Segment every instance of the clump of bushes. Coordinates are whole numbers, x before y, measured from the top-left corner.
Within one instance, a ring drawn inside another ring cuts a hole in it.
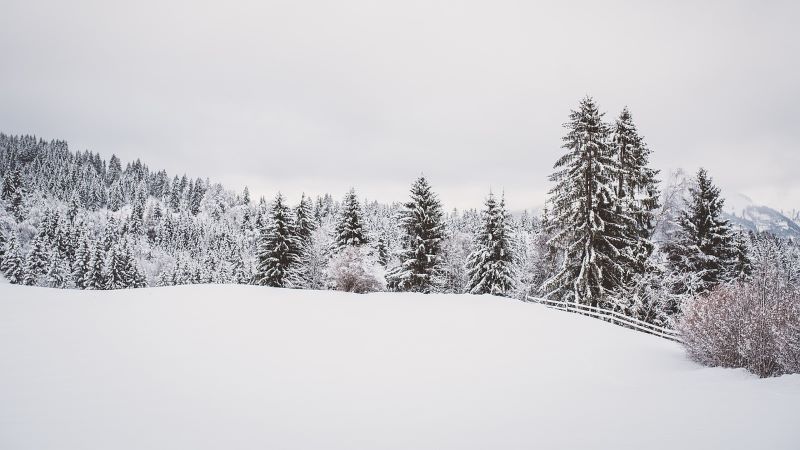
[[[776,376],[791,373],[800,373],[800,271],[796,253],[793,247],[784,246],[779,240],[769,239],[755,242],[753,250],[753,273],[743,281],[720,285],[707,294],[696,297],[684,303],[677,327],[681,331],[688,354],[694,360],[706,365],[721,367],[742,367],[762,377]]]

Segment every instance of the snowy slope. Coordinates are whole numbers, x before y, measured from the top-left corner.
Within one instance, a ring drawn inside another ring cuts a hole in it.
[[[486,296],[393,294],[355,295],[332,292],[295,291],[245,286],[192,286],[109,292],[63,291],[0,285],[0,448],[7,449],[491,449],[797,449],[800,442],[800,375],[760,380],[740,370],[702,368],[686,360],[679,345],[591,319],[515,301]]]

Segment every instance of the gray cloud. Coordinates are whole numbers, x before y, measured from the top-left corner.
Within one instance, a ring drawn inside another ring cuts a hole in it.
[[[788,209],[800,206],[797,105],[800,100],[800,33],[793,22],[800,10],[796,2],[505,2],[376,1],[312,2],[40,2],[6,1],[0,19],[0,131],[67,139],[74,148],[119,154],[124,160],[140,157],[152,167],[215,179],[237,189],[247,183],[253,191],[270,195],[278,188],[295,197],[302,191],[342,193],[353,184],[366,197],[400,201],[415,176],[424,170],[448,206],[478,206],[489,187],[505,191],[512,209],[540,204],[549,185],[546,178],[560,152],[561,125],[581,97],[591,93],[612,118],[627,104],[654,152],[653,164],[661,169],[706,167],[728,191],[741,191],[762,202]]]

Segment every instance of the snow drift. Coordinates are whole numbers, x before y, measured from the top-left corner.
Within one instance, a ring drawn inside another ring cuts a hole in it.
[[[518,448],[613,449],[796,449],[800,443],[800,375],[761,380],[741,370],[703,368],[688,361],[678,344],[580,316],[491,296],[392,294],[357,295],[332,292],[286,290],[245,286],[190,286],[105,292],[56,290],[2,284],[0,288],[0,447],[7,449],[514,449]]]

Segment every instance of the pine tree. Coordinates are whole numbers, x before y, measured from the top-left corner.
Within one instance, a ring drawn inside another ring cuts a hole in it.
[[[349,246],[359,246],[367,243],[366,233],[363,228],[362,215],[361,207],[354,189],[351,189],[346,195],[342,204],[342,210],[335,231],[335,245],[339,249]]]
[[[441,205],[424,176],[417,179],[411,189],[411,199],[405,205],[398,218],[401,227],[404,232],[403,245],[400,265],[392,269],[387,276],[390,287],[395,290],[422,292],[428,293],[433,291],[441,272],[441,260],[442,242],[444,235],[443,213]]]
[[[66,288],[70,286],[71,278],[68,268],[68,264],[64,256],[56,252],[57,253],[51,255],[48,269],[46,275],[47,286],[54,288]]]
[[[684,286],[677,286],[678,293],[698,294],[707,292],[716,285],[732,278],[732,272],[734,265],[734,238],[728,222],[721,218],[724,200],[720,196],[720,189],[714,185],[706,170],[701,168],[697,173],[695,184],[690,190],[690,198],[685,210],[681,212],[678,222],[679,228],[678,234],[665,248],[671,268],[679,273],[693,273],[699,275],[700,283],[694,287]],[[679,306],[672,308],[674,313]]]
[[[127,287],[129,282],[126,263],[120,247],[121,246],[115,245],[111,250],[108,256],[105,277],[106,275],[106,282],[105,289],[113,290],[114,289],[123,289]]]
[[[31,242],[31,247],[25,261],[24,278],[23,283],[30,286],[39,284],[40,278],[44,276],[49,266],[49,253],[47,249],[47,245],[45,239],[42,235],[37,235]]]
[[[257,284],[276,287],[292,287],[291,271],[298,258],[298,241],[294,234],[294,224],[290,208],[284,204],[283,196],[279,192],[270,210],[270,219],[268,224],[263,230],[259,240],[257,253],[258,263],[255,279]]]
[[[106,255],[101,246],[96,246],[92,255],[89,271],[86,276],[85,289],[100,290],[106,289],[107,283],[105,264]]]
[[[7,172],[3,181],[2,188],[0,188],[0,200],[4,200],[8,203],[10,212],[20,221],[22,218],[23,186],[19,169],[15,168]]]
[[[643,138],[639,135],[630,113],[626,106],[616,121],[612,135],[611,154],[617,165],[616,202],[617,212],[632,218],[631,227],[627,234],[635,238],[635,242],[631,245],[619,249],[630,254],[631,267],[627,268],[626,278],[630,280],[636,274],[641,274],[648,270],[647,262],[654,249],[651,239],[654,229],[654,212],[659,206],[659,195],[657,175],[658,171],[648,167],[651,150],[646,145]]]
[[[80,289],[86,289],[89,283],[89,277],[91,269],[92,252],[87,238],[84,236],[81,240],[75,255],[72,274],[75,282],[75,286]]]
[[[467,287],[468,292],[472,294],[486,294],[506,296],[510,295],[514,289],[516,276],[513,248],[513,232],[510,222],[510,217],[506,211],[504,199],[497,203],[491,192],[485,203],[485,208],[482,214],[483,222],[475,237],[475,249],[469,256],[467,262],[467,275],[469,279]]]
[[[249,190],[247,186],[245,186],[243,192],[242,199],[242,203],[245,205],[250,205],[251,201]]]
[[[618,177],[617,164],[608,146],[609,128],[602,120],[603,116],[592,99],[588,97],[581,101],[579,109],[571,113],[563,146],[566,152],[555,164],[556,172],[549,178],[557,184],[551,189],[552,219],[551,225],[553,234],[551,242],[564,252],[562,267],[558,273],[545,282],[544,288],[548,296],[556,296],[563,300],[597,306],[616,307],[616,298],[624,282],[628,254],[619,250],[635,244],[635,238],[629,235],[632,219],[617,210],[614,184]]]
[[[316,225],[313,216],[312,204],[311,199],[302,194],[299,205],[295,209],[295,219],[294,226],[295,230],[294,234],[299,240],[301,245],[306,245],[310,241],[312,233],[316,229]]]
[[[17,242],[16,236],[13,233],[7,240],[3,257],[0,263],[0,270],[9,282],[15,284],[22,284],[24,280],[24,269],[23,262]]]
[[[744,280],[751,276],[753,272],[753,265],[750,256],[750,242],[753,238],[751,234],[741,231],[734,233],[732,254],[730,270],[730,278],[733,280]]]

